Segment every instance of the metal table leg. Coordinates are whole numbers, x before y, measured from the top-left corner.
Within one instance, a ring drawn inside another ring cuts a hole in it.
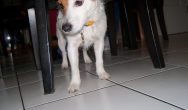
[[[112,0],[106,3],[107,22],[107,26],[108,24],[107,31],[109,38],[109,42],[111,51],[111,55],[116,56],[117,54],[117,41],[116,30],[115,15],[114,4],[114,0]]]
[[[156,26],[154,14],[152,5],[151,4],[150,0],[144,0],[140,1],[141,4],[139,8],[140,16],[143,27],[144,26],[143,30],[144,30],[145,37],[148,49],[152,60],[155,68],[164,68],[165,66],[165,64],[162,52],[160,45],[159,39],[157,31],[157,27]]]
[[[52,69],[52,62],[50,50],[49,41],[49,32],[48,34],[49,29],[48,22],[47,5],[48,0],[35,0],[35,4],[37,27],[38,34],[39,46],[39,53],[41,65],[42,74],[43,80],[44,92],[45,94],[49,94],[54,92],[54,75]]]

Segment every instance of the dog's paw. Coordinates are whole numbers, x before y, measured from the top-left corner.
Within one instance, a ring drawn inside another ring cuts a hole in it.
[[[103,73],[99,74],[99,78],[103,80],[109,79],[110,77],[110,75],[109,74],[105,72],[106,73]]]
[[[68,91],[69,93],[73,93],[78,91],[80,86],[80,84],[76,83],[71,83],[69,86]]]
[[[90,58],[86,58],[85,61],[86,64],[88,64],[92,63],[92,60]]]
[[[61,66],[63,69],[68,69],[68,67],[69,67],[67,63],[62,63]]]

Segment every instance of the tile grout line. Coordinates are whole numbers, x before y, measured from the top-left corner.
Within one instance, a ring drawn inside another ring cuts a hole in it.
[[[17,85],[15,86],[9,87],[0,89],[0,92],[6,90],[11,89],[19,87]]]
[[[124,81],[117,84],[119,84],[126,83],[140,79],[146,78],[152,76],[159,74],[162,74],[160,73],[168,71],[173,70],[181,67],[175,67],[173,68],[167,69],[162,71],[156,72],[155,72],[152,74],[147,75],[130,80],[126,81]]]
[[[155,72],[151,74],[142,76],[143,77],[138,77],[138,78],[127,81],[120,82],[119,84],[121,84],[127,82],[133,81],[139,79],[145,78],[151,76],[162,73],[163,72],[169,71],[175,69],[184,67],[182,66],[177,66],[173,65],[171,66],[176,66],[168,69],[165,69],[157,72]],[[89,72],[88,73],[93,75],[96,76],[97,76],[97,75],[87,70],[85,70],[85,72]],[[170,65],[172,64],[167,64]],[[186,68],[185,66],[184,68]],[[120,62],[120,64],[121,64],[121,63]],[[188,67],[187,66],[187,68],[188,68]]]
[[[42,79],[40,79],[38,80],[26,83],[21,84],[19,85],[20,87],[28,85],[31,85],[42,81]],[[19,86],[17,85],[15,86],[9,87],[1,89],[0,90],[1,91],[9,89],[17,88]],[[65,77],[65,75],[57,75],[59,76],[55,76],[54,78]],[[15,74],[15,76],[16,76],[16,75]],[[18,75],[18,77],[19,77],[19,76]],[[16,79],[17,81],[17,78]]]
[[[23,99],[21,88],[20,83],[17,72],[15,66],[13,66],[15,72],[16,80],[17,84],[20,97],[22,106],[22,110],[26,110],[25,107],[25,105]],[[14,59],[12,59],[13,65],[14,63]]]
[[[141,94],[159,101],[175,107],[182,110],[186,110],[187,109],[181,108],[181,107],[175,105],[163,100],[158,98],[144,93],[134,89],[117,83],[116,83],[117,82],[111,81],[112,82],[122,87],[126,88],[127,89],[134,91],[133,91]],[[110,81],[110,80],[109,80]]]
[[[63,98],[59,98],[61,99],[54,100],[44,103],[32,106],[28,107],[25,108],[27,109],[34,108],[39,106],[48,104],[60,101],[63,101],[74,97],[83,95],[91,93],[97,91],[108,88],[115,86],[118,86],[116,85],[111,85],[109,86],[100,88],[86,92],[82,93],[80,93],[70,96]],[[24,108],[24,110],[25,110],[25,109]]]
[[[25,108],[25,104],[24,103],[22,94],[20,86],[19,79],[17,73],[18,72],[15,72],[16,75],[16,79],[18,87],[19,92],[22,105],[23,109],[23,110],[27,110]]]
[[[18,75],[22,75],[27,74],[31,72],[34,72],[39,71],[41,70],[34,69],[30,70],[21,72],[17,72]],[[12,72],[10,75],[3,76],[3,78],[14,77],[15,75],[14,76],[15,70],[13,74]],[[55,65],[55,67],[56,67],[56,66]]]
[[[187,65],[188,67],[187,63],[186,65],[178,65],[167,63],[166,64],[174,66],[181,68],[188,68]]]
[[[107,81],[109,81],[117,85],[130,90],[138,93],[146,96],[154,99],[167,104],[175,107],[182,110],[187,110],[185,109],[180,107],[165,101],[157,98],[153,96],[149,95],[139,91],[126,86],[122,85],[122,83],[118,83],[114,81],[107,79]],[[87,72],[92,75],[97,76],[97,75],[90,72]]]
[[[131,60],[118,61],[118,62],[106,65],[103,66],[105,67],[109,67],[120,64],[126,63],[130,63],[135,61],[139,59],[129,59]]]
[[[18,75],[21,75],[28,74],[28,73],[37,71],[38,70],[33,70],[35,69],[23,72],[18,72],[20,73],[17,72]],[[10,75],[3,76],[3,78],[5,78],[14,77],[15,75],[16,70],[15,72],[14,70],[14,73],[10,73]]]

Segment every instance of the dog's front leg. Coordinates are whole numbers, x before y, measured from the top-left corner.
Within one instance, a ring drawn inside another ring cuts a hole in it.
[[[71,71],[72,77],[71,82],[69,86],[68,91],[72,93],[73,92],[75,92],[79,90],[80,84],[81,83],[80,76],[79,66],[79,62],[78,55],[79,57],[78,52],[78,46],[80,46],[76,43],[70,42],[68,42],[68,55],[71,67]]]
[[[94,48],[96,60],[96,71],[100,79],[109,79],[110,75],[105,71],[103,63],[103,57],[104,43],[104,39],[101,39],[97,41],[94,43]]]

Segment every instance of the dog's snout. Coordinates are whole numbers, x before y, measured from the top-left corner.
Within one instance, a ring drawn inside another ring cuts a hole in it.
[[[70,23],[66,23],[62,25],[62,30],[65,32],[70,32],[72,29],[72,25]]]

